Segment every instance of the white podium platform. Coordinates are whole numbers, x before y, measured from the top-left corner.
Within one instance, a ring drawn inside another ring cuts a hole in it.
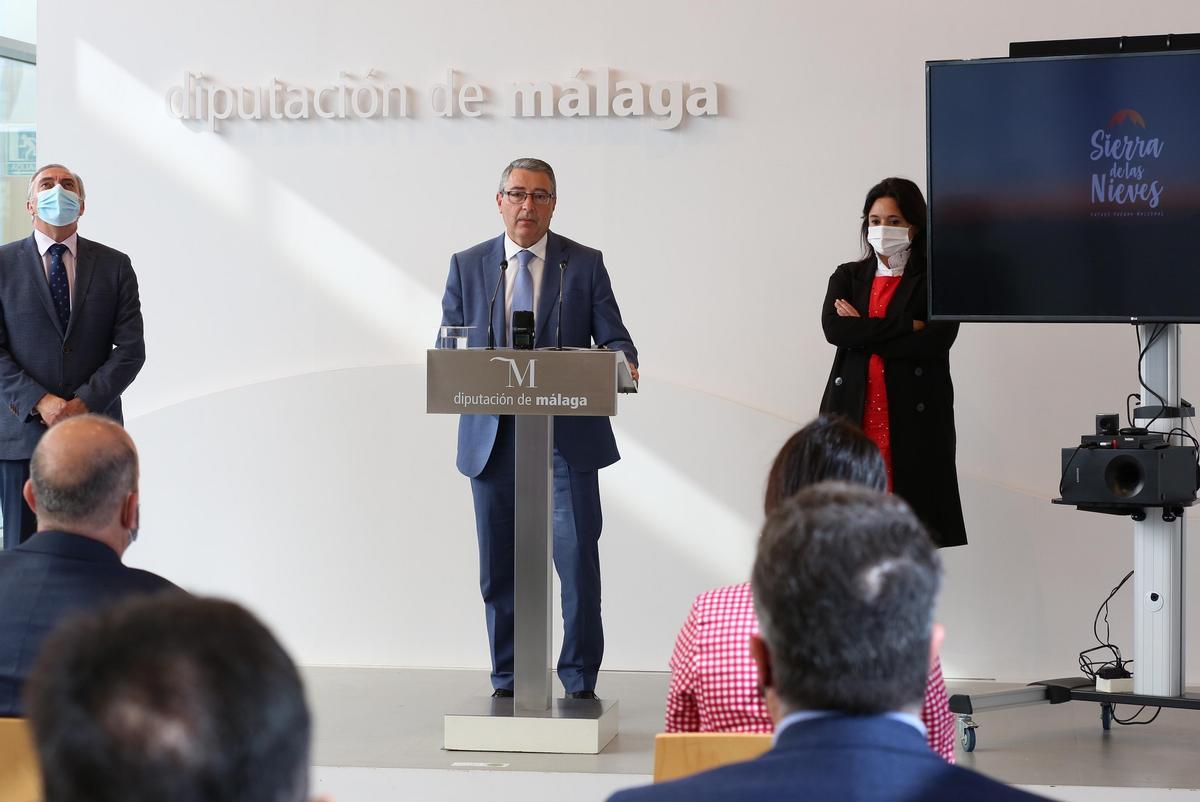
[[[480,698],[466,703],[444,716],[444,748],[448,750],[477,751],[499,751],[574,754],[599,754],[618,733],[618,702],[613,700],[588,700],[554,699],[550,709],[536,713],[523,710],[518,714],[514,712],[513,699]]]

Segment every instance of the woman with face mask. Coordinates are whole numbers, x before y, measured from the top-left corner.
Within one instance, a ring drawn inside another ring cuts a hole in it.
[[[822,325],[827,340],[838,348],[820,407],[822,413],[839,413],[860,424],[884,456],[891,490],[907,501],[929,529],[939,547],[961,545],[967,543],[955,466],[956,443],[949,352],[958,332],[958,323],[927,322],[927,204],[918,186],[908,179],[886,178],[869,191],[864,204],[861,229],[864,257],[838,267],[831,276],[822,312]]]

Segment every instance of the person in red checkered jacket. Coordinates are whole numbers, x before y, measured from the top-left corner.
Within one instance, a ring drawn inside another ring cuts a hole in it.
[[[750,637],[759,633],[749,582],[710,590],[697,596],[678,636],[670,663],[671,679],[667,700],[665,727],[667,732],[772,732],[774,728],[761,694],[757,671],[748,646]],[[840,416],[822,416],[792,435],[778,454],[769,474],[764,507],[768,515],[784,500],[808,485],[827,480],[849,481],[883,491],[887,489],[887,469],[876,445],[857,427]],[[954,763],[955,721],[949,706],[940,660],[936,658],[930,670],[920,714],[930,748],[948,762]]]

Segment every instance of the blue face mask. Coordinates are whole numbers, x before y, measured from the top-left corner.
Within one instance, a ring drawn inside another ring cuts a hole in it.
[[[58,185],[37,193],[37,216],[46,223],[55,226],[65,226],[75,222],[79,218],[81,204],[79,195]]]

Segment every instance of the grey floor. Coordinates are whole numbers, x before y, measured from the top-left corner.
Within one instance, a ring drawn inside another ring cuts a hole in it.
[[[975,752],[968,754],[958,751],[958,763],[1009,783],[1027,785],[1062,785],[1200,789],[1200,712],[1163,708],[1155,721],[1147,726],[1113,726],[1107,733],[1102,729],[1099,703],[1071,702],[1054,706],[1048,704],[984,712],[974,716],[979,725]],[[1011,684],[947,681],[951,693],[975,693],[1019,687]],[[1139,708],[1118,706],[1116,715],[1128,720]],[[1137,718],[1149,719],[1152,708]]]
[[[505,753],[448,752],[442,749],[442,716],[467,699],[490,695],[491,689],[487,671],[371,668],[320,668],[305,668],[304,673],[316,721],[314,763],[319,766],[439,769],[454,768],[456,763],[503,763],[515,770],[645,775],[652,772],[653,738],[662,729],[667,673],[602,672],[597,689],[600,696],[620,700],[619,734],[600,755],[552,755]]]
[[[466,765],[497,764],[516,771],[646,775],[652,772],[653,738],[661,729],[668,674],[662,673],[603,672],[597,689],[601,696],[620,700],[620,733],[601,755],[542,755],[534,754],[447,752],[441,748],[442,715],[463,700],[490,692],[485,671],[312,667],[304,670],[316,721],[314,764],[319,766],[424,769],[452,769]],[[1200,713],[1164,709],[1153,724],[1101,730],[1098,704],[1074,702],[985,712],[978,715],[977,746],[974,754],[959,753],[959,763],[1011,784],[1167,788],[1200,788]],[[1015,686],[993,683],[950,683],[951,692],[978,692]],[[1137,708],[1118,708],[1122,718]]]

